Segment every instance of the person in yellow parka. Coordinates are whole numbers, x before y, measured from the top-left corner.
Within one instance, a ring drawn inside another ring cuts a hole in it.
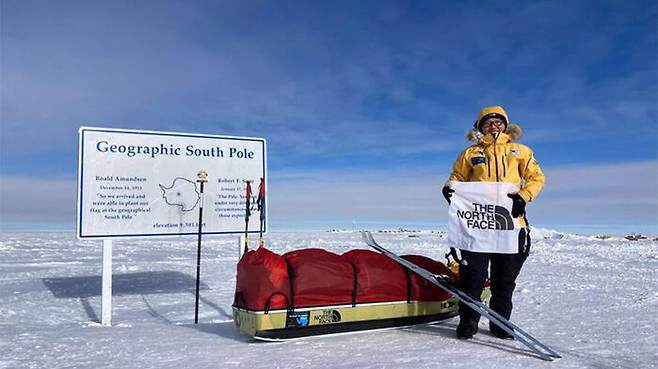
[[[449,188],[452,181],[467,182],[471,181],[508,182],[517,184],[520,189],[517,193],[507,195],[513,200],[512,216],[520,219],[519,254],[483,253],[461,250],[462,261],[459,268],[461,289],[470,296],[479,300],[490,264],[491,297],[490,307],[508,320],[512,311],[512,297],[516,279],[528,255],[530,244],[530,239],[525,212],[526,204],[536,198],[544,185],[545,178],[531,149],[513,141],[520,137],[522,132],[518,125],[510,124],[508,115],[501,106],[492,106],[483,108],[467,138],[476,142],[461,153],[454,164],[452,172],[442,191],[448,204],[454,190]],[[467,339],[477,333],[480,315],[460,302],[459,314],[460,320],[456,333],[458,338]],[[500,338],[507,339],[513,338],[508,333],[490,322],[489,326],[491,333]]]

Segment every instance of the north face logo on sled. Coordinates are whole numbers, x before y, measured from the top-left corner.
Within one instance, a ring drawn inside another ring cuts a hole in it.
[[[314,312],[312,319],[315,324],[325,324],[336,323],[340,322],[342,318],[340,312],[337,310],[323,310],[320,312]]]
[[[457,210],[457,217],[460,219],[465,219],[466,221],[467,228],[476,229],[505,230],[514,230],[514,225],[513,220],[508,210],[504,207],[496,205],[473,203],[474,210],[470,211]]]

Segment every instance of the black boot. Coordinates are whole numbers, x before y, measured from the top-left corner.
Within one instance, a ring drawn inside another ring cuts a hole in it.
[[[502,339],[513,340],[514,338],[513,336],[498,326],[490,322],[489,325],[490,332],[496,337]],[[510,326],[509,328],[513,330]]]
[[[479,301],[484,287],[484,283],[486,279],[489,260],[489,254],[472,252],[465,250],[461,250],[461,255],[464,261],[459,267],[460,283],[460,287],[462,291],[475,300]],[[469,339],[477,333],[480,314],[469,307],[461,300],[459,303],[459,310],[460,322],[456,331],[457,337],[461,339]]]
[[[471,319],[460,319],[460,322],[456,330],[457,338],[462,339],[469,339],[473,337],[478,331],[478,321]]]

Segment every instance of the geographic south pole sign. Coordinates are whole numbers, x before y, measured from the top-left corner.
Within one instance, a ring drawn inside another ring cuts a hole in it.
[[[246,180],[259,183],[260,178],[266,178],[266,140],[261,138],[238,137],[84,127],[79,130],[78,213],[77,232],[78,238],[105,238],[190,235],[198,234],[199,224],[198,213],[203,200],[202,234],[227,234],[244,232],[245,200]],[[207,183],[202,197],[196,178],[201,169],[208,173]],[[259,232],[258,223],[249,229],[250,233]],[[268,222],[265,218],[264,231]]]

